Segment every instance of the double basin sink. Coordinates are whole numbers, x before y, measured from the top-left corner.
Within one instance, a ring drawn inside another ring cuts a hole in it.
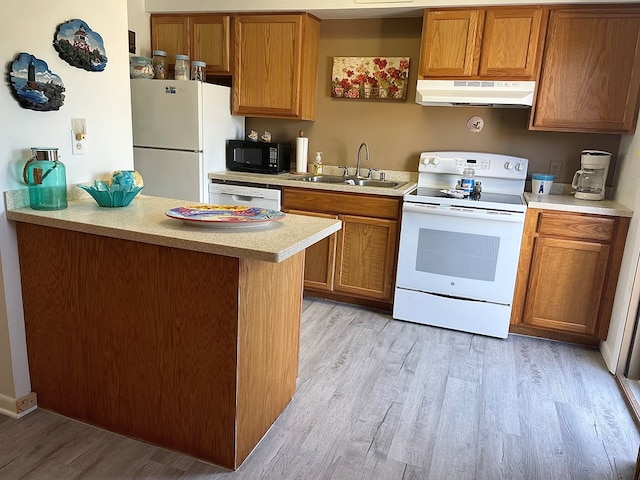
[[[408,182],[401,182],[382,180],[378,180],[351,176],[331,175],[306,175],[294,179],[297,180],[307,182],[350,185],[368,187],[398,188],[406,184]]]

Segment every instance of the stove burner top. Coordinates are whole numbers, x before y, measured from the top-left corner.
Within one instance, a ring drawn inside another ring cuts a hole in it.
[[[415,203],[432,203],[455,206],[474,208],[482,208],[498,210],[502,210],[525,211],[525,204],[522,195],[485,192],[484,191],[478,194],[472,194],[461,198],[450,195],[437,188],[419,187],[404,196],[404,201]]]
[[[418,199],[418,197],[445,198],[456,198],[467,201],[480,201],[494,203],[517,205],[521,205],[523,202],[522,196],[513,194],[502,194],[486,192],[482,192],[478,194],[473,194],[459,198],[441,191],[441,189],[425,187],[419,187],[406,195]]]

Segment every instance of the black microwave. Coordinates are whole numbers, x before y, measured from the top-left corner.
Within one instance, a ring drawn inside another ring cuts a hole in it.
[[[226,166],[228,170],[260,173],[275,174],[289,171],[291,159],[291,145],[288,143],[275,143],[257,142],[242,140],[228,140],[226,152]]]

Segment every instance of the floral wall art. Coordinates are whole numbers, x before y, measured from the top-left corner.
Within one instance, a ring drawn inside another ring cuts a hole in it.
[[[410,61],[409,57],[333,57],[332,80],[332,97],[354,99],[371,99],[406,100]]]

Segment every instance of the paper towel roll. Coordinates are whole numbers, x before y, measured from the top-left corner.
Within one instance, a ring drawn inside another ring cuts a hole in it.
[[[307,172],[308,156],[308,138],[304,137],[296,137],[296,172],[303,173]]]

